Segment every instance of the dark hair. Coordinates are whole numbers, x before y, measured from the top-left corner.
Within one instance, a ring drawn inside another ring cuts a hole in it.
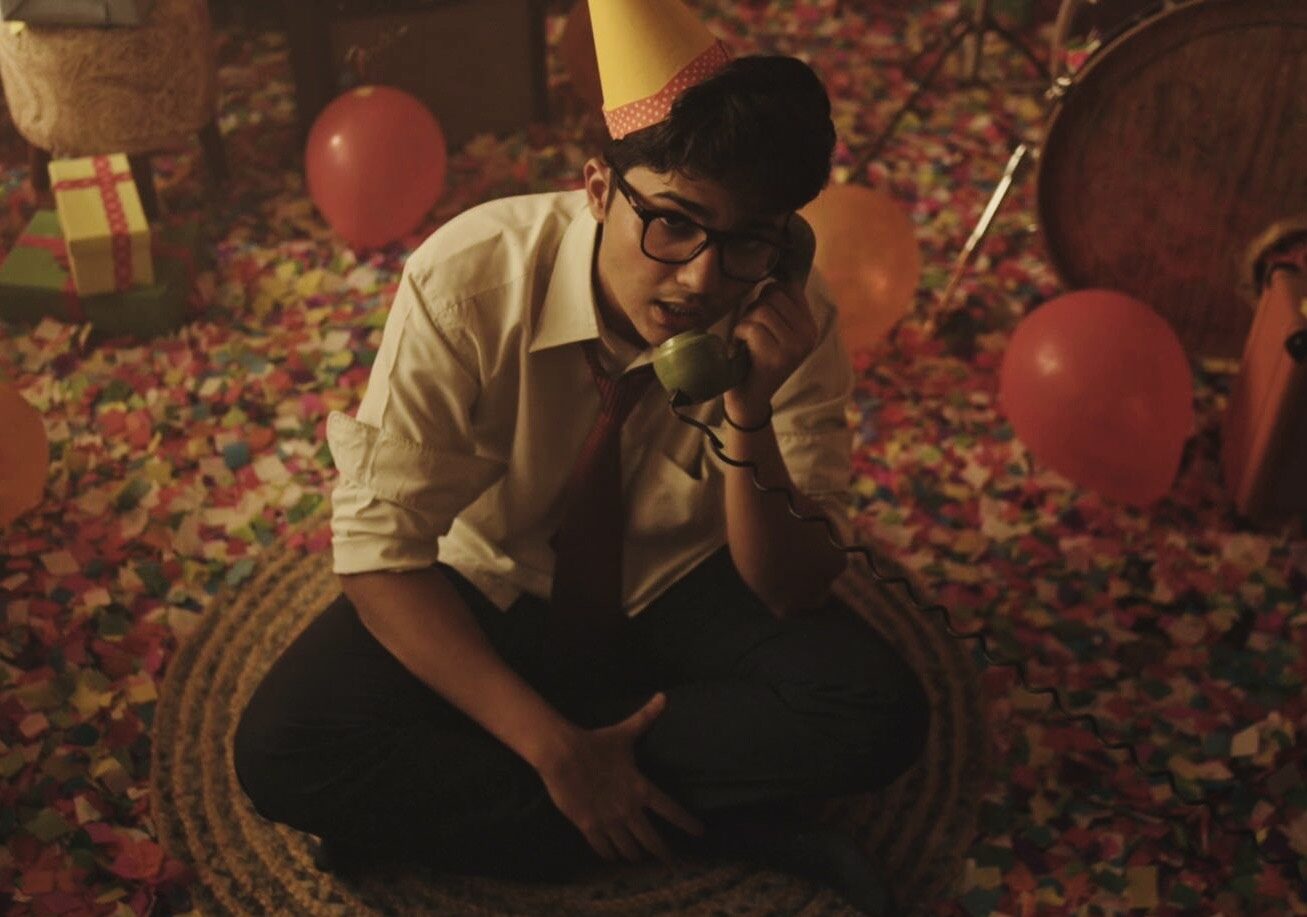
[[[661,173],[678,172],[689,177],[714,181],[741,197],[746,206],[768,214],[794,211],[815,198],[828,181],[835,138],[828,95],[819,78],[806,63],[790,56],[749,56],[735,59],[715,75],[681,93],[665,120],[606,143],[603,158],[621,174],[639,165]]]

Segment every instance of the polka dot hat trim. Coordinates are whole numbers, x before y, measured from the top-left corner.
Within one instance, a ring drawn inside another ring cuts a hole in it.
[[[619,139],[632,132],[662,121],[669,115],[672,104],[684,90],[705,80],[723,68],[732,58],[722,41],[717,41],[679,71],[658,93],[604,112],[605,119],[611,136],[615,139]]]

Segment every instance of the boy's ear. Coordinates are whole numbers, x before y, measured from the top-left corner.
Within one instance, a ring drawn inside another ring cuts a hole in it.
[[[587,205],[591,214],[597,222],[604,223],[611,190],[610,168],[601,160],[593,156],[583,166],[583,181],[587,196]]]

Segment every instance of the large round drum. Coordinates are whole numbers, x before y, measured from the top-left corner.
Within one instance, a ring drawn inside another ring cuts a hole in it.
[[[1038,215],[1049,257],[1064,282],[1072,288],[1102,287],[1120,290],[1150,304],[1167,318],[1194,357],[1239,357],[1250,323],[1250,312],[1238,293],[1241,260],[1249,239],[1275,220],[1307,209],[1307,3],[1302,0],[1195,0],[1145,18],[1096,51],[1077,73],[1058,82],[1062,92],[1051,112],[1038,168]]]

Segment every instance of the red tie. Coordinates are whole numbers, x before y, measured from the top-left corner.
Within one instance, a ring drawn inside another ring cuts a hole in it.
[[[582,345],[601,399],[600,409],[595,422],[580,451],[566,486],[563,518],[553,540],[556,557],[551,600],[558,623],[586,644],[610,634],[620,620],[622,593],[622,549],[624,516],[622,500],[620,446],[622,425],[653,378],[652,367],[645,366],[614,379],[606,375],[600,363],[594,340]]]

